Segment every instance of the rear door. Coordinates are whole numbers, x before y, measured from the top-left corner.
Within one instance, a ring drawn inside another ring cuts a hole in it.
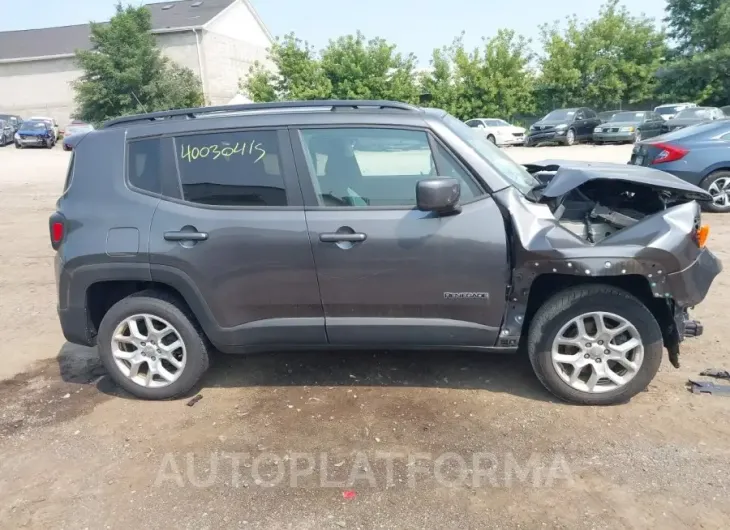
[[[326,343],[323,315],[312,254],[306,227],[301,191],[296,177],[288,134],[285,129],[238,129],[200,133],[163,138],[143,138],[130,142],[128,154],[131,174],[143,182],[146,171],[162,172],[165,177],[163,195],[152,221],[150,247],[152,276],[154,280],[176,287],[194,308],[211,339],[222,350],[235,350],[286,342],[294,345]]]
[[[508,280],[506,236],[502,216],[494,201],[469,172],[441,143],[426,130],[371,126],[292,129],[292,139],[307,209],[306,214],[325,314],[328,338],[333,344],[491,346],[495,345],[505,306],[505,287]],[[457,178],[461,182],[463,210],[457,215],[442,217],[416,209],[416,182],[438,175]]]

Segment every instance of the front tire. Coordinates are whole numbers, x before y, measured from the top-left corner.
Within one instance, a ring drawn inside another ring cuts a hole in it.
[[[537,377],[547,390],[562,400],[579,405],[612,405],[626,402],[647,387],[659,369],[663,354],[663,341],[660,328],[651,311],[635,297],[622,289],[600,284],[588,284],[564,290],[551,297],[535,314],[528,332],[528,355]]]
[[[701,183],[701,187],[710,193],[713,198],[713,202],[701,202],[703,210],[716,213],[725,213],[730,211],[730,171],[725,170],[721,170],[713,173],[706,177]]]
[[[487,140],[493,144],[497,145],[496,144],[496,139],[494,135],[489,134],[487,137]]]
[[[118,302],[106,313],[99,327],[98,340],[100,358],[112,379],[121,387],[131,394],[141,399],[156,400],[171,399],[185,395],[197,385],[209,366],[208,342],[193,316],[183,304],[162,292],[146,291],[125,298]]]

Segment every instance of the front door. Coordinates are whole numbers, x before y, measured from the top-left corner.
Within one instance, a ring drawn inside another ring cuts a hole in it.
[[[282,344],[282,338],[293,345],[326,343],[323,315],[312,254],[307,232],[301,193],[296,177],[287,131],[248,129],[178,136],[174,138],[138,140],[129,144],[129,170],[138,172],[142,183],[146,172],[163,173],[167,183],[152,222],[150,248],[152,279],[177,288],[193,308],[208,335],[217,347],[226,351]],[[159,151],[165,153],[158,162],[153,154]]]
[[[370,127],[292,130],[293,143],[307,209],[306,216],[318,277],[329,341],[333,344],[494,346],[505,308],[505,287],[508,280],[506,239],[503,219],[496,204],[464,167],[428,131]],[[439,175],[460,179],[463,209],[460,214],[444,217],[416,209],[416,182]]]

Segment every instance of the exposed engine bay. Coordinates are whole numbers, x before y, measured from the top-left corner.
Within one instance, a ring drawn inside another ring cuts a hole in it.
[[[672,206],[700,198],[689,183],[685,189],[669,186],[663,182],[648,182],[644,179],[632,177],[635,173],[663,173],[656,170],[631,166],[610,165],[614,173],[606,178],[605,169],[607,165],[595,164],[602,169],[600,178],[596,178],[593,164],[579,163],[576,167],[574,162],[568,166],[546,163],[531,164],[525,166],[542,184],[537,194],[540,202],[547,205],[561,226],[591,244],[597,244],[619,231],[633,225],[648,216],[664,210]],[[665,175],[677,181],[676,177]]]

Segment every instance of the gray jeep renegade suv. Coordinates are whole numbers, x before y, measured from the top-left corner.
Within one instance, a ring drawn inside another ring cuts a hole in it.
[[[722,265],[705,246],[707,227],[701,225],[698,201],[712,199],[705,191],[663,172],[639,166],[559,162],[520,166],[482,136],[444,111],[385,101],[309,101],[188,109],[119,118],[78,139],[70,162],[66,184],[50,222],[50,238],[57,255],[58,310],[65,338],[74,344],[95,345],[108,372],[121,387],[143,399],[165,399],[187,394],[205,374],[212,348],[228,353],[320,348],[457,349],[528,354],[538,379],[555,396],[574,403],[602,405],[625,401],[646,388],[660,366],[664,347],[677,367],[681,340],[702,333],[702,326],[689,318],[688,309],[703,300]]]

